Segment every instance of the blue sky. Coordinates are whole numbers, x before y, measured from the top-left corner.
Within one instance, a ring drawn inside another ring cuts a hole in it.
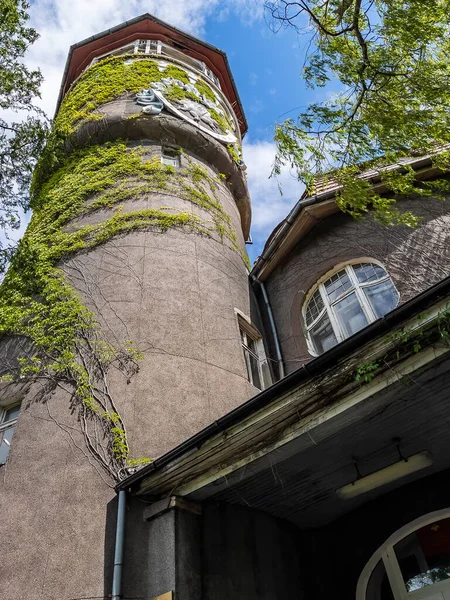
[[[75,0],[32,0],[30,12],[32,24],[42,36],[30,50],[27,61],[32,67],[39,66],[44,74],[45,82],[42,89],[42,107],[52,116],[69,46],[74,43],[143,13],[148,12],[224,50],[227,54],[248,121],[249,130],[244,143],[244,159],[248,167],[247,174],[253,209],[253,246],[247,246],[252,263],[261,251],[265,240],[277,223],[285,217],[302,193],[302,186],[286,171],[280,177],[284,195],[279,194],[277,181],[268,178],[275,153],[273,134],[275,123],[289,116],[295,116],[298,109],[317,97],[316,92],[307,89],[301,78],[301,69],[309,35],[299,35],[291,28],[281,29],[275,33],[270,26],[269,16],[264,12],[262,0],[167,0],[163,3],[152,0]]]

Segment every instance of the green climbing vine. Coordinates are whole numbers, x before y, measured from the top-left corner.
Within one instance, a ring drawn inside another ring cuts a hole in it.
[[[212,102],[216,102],[216,98],[214,93],[208,84],[203,80],[199,78],[196,82],[195,86],[201,95],[205,96],[206,98]]]
[[[447,347],[450,343],[450,305],[446,305],[431,321],[426,321],[426,315],[421,314],[416,318],[417,326],[411,328],[401,329],[390,336],[389,340],[392,345],[390,349],[382,356],[374,360],[359,365],[352,374],[354,380],[362,384],[371,382],[376,375],[387,369],[392,370],[399,362],[407,357],[418,353],[425,348],[434,345],[445,344]]]
[[[239,166],[242,162],[242,149],[241,145],[236,143],[235,145],[229,144],[227,146],[227,150],[229,154],[235,163]]]
[[[69,283],[60,266],[79,253],[105,243],[116,235],[135,230],[152,228],[162,232],[174,227],[226,240],[231,248],[241,253],[230,218],[223,209],[217,195],[218,180],[196,163],[180,169],[161,164],[159,156],[149,160],[144,147],[131,148],[119,142],[77,150],[40,188],[34,199],[34,215],[0,289],[0,335],[20,335],[32,340],[34,351],[18,360],[14,369],[2,379],[13,380],[31,378],[42,381],[52,389],[56,385],[68,391],[79,410],[79,416],[87,447],[109,474],[117,478],[128,465],[137,466],[149,459],[130,459],[125,426],[109,390],[107,375],[109,369],[114,365],[129,378],[138,371],[141,354],[126,339],[118,348],[105,341],[95,317]],[[206,211],[211,217],[211,222],[204,222],[189,212],[174,213],[169,208],[149,209],[127,212],[123,210],[123,203],[155,192],[184,199]],[[110,213],[97,224],[81,225],[79,220],[100,210],[105,210]]]
[[[38,194],[40,188],[52,173],[64,163],[66,157],[65,148],[65,140],[70,140],[79,125],[87,121],[102,120],[101,106],[128,93],[136,94],[164,78],[172,77],[186,83],[190,81],[187,72],[180,67],[170,64],[160,69],[157,61],[150,58],[125,55],[106,57],[87,69],[73,85],[64,98],[59,109],[49,140],[36,169],[32,189],[34,197]],[[169,100],[181,100],[185,98],[198,101],[198,96],[174,84],[166,90],[165,95]],[[212,108],[207,110],[223,132],[232,131],[232,124],[226,116],[220,114]],[[199,78],[194,85],[201,94],[211,101],[216,101],[214,93],[207,83]]]

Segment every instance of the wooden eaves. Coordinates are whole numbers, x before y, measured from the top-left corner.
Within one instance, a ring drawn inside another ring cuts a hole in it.
[[[394,371],[386,365],[371,382],[362,385],[354,376],[359,366],[396,352],[400,339],[392,333],[431,329],[436,325],[443,310],[447,309],[450,296],[450,281],[449,277],[372,324],[273,385],[200,432],[176,448],[121,482],[117,487],[157,500],[168,495],[187,495],[197,492],[213,482],[231,482],[241,468],[258,469],[258,460],[292,441],[302,438],[309,444],[308,431],[352,407],[450,350],[448,346],[423,348],[420,352],[404,355]]]
[[[57,110],[71,85],[89,65],[93,59],[106,53],[117,49],[138,39],[158,39],[172,45],[176,44],[186,54],[204,62],[216,75],[219,79],[224,93],[229,101],[237,117],[242,135],[246,133],[248,127],[242,104],[231,71],[226,54],[221,50],[164,22],[150,14],[146,13],[79,42],[70,47],[63,75],[57,103]]]
[[[342,186],[330,179],[325,187],[318,186],[314,195],[303,195],[286,218],[277,227],[269,238],[261,255],[256,261],[251,273],[252,279],[257,279],[264,282],[292,250],[299,241],[306,236],[313,227],[326,218],[340,212],[336,202],[336,197]],[[399,163],[383,169],[400,169],[405,166],[412,167],[416,173],[416,180],[432,179],[443,172],[439,169],[433,166],[431,155],[414,158],[406,159]],[[359,175],[360,178],[371,183],[373,191],[381,194],[388,191],[386,185],[381,181],[382,175],[382,170],[367,170]]]

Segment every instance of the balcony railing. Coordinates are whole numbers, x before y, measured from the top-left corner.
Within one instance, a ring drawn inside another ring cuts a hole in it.
[[[212,70],[208,68],[204,62],[195,59],[181,51],[158,40],[137,40],[132,43],[94,58],[90,64],[91,66],[106,56],[118,56],[130,54],[139,54],[144,55],[157,54],[178,60],[195,69],[201,72],[209,79],[221,90],[219,79]]]

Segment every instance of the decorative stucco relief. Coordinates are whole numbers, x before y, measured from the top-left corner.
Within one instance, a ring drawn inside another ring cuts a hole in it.
[[[237,136],[231,131],[224,132],[220,125],[213,117],[210,112],[212,110],[222,117],[226,116],[218,102],[213,102],[202,94],[193,83],[185,83],[178,79],[167,77],[152,83],[152,87],[145,90],[136,95],[136,103],[143,106],[143,112],[152,115],[158,115],[164,107],[170,112],[190,123],[223,143],[232,144],[237,142]],[[168,100],[167,95],[168,91],[174,89],[179,88],[184,92],[189,94],[189,98],[184,97]]]

